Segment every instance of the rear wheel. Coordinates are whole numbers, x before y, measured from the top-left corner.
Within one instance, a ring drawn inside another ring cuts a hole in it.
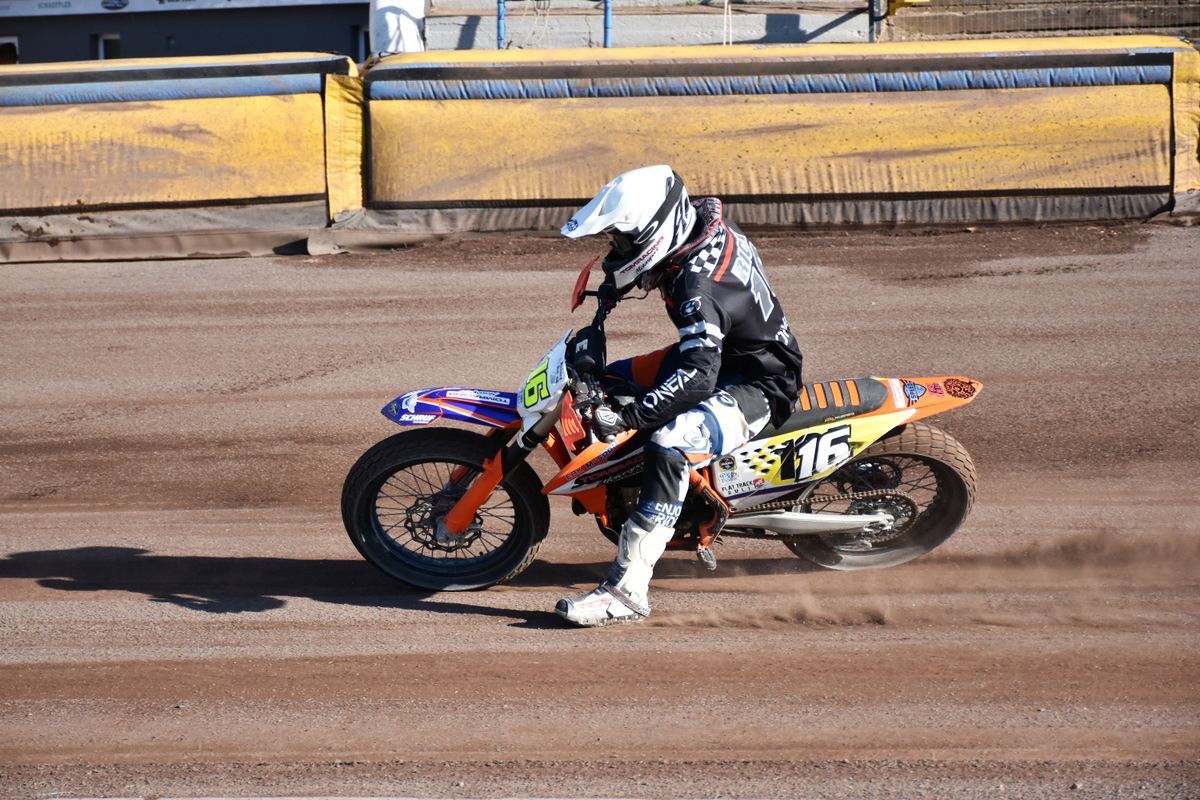
[[[403,432],[380,442],[365,453],[351,469],[345,481],[342,498],[342,517],[350,539],[368,561],[395,579],[416,587],[442,591],[480,589],[515,577],[532,562],[549,527],[549,507],[536,474],[527,464],[521,464],[507,476],[478,510],[466,533],[447,542],[436,537],[437,522],[454,506],[472,480],[483,471],[484,462],[495,446],[484,436],[460,429],[440,428]]]
[[[952,436],[930,425],[916,422],[888,434],[814,486],[808,496],[841,496],[871,492],[872,498],[821,500],[799,509],[815,513],[867,514],[886,512],[895,519],[893,529],[875,533],[798,536],[784,540],[793,553],[825,568],[841,570],[887,567],[907,562],[929,552],[952,535],[966,517],[973,502],[978,477],[969,453]]]

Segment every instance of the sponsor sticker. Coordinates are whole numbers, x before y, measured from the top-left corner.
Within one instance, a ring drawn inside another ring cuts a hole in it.
[[[973,383],[955,378],[948,378],[943,383],[946,392],[952,397],[960,399],[970,399],[976,392],[976,388]]]
[[[920,398],[926,394],[926,387],[919,383],[902,379],[903,392],[907,400],[907,405],[911,406],[917,402]]]
[[[751,491],[763,485],[763,479],[759,479],[743,481],[727,485],[722,486],[723,493],[729,496]]]
[[[450,399],[457,399],[488,403],[505,406],[511,406],[511,398],[504,396],[501,392],[492,391],[463,389],[447,391],[445,396]]]
[[[605,466],[587,474],[582,475],[575,480],[576,486],[613,482],[640,473],[643,469],[643,458],[638,457]]]
[[[574,232],[579,226],[579,222],[575,218],[571,218],[564,226],[563,230],[568,233]]]
[[[944,396],[944,392],[942,384],[940,382],[934,381],[927,384],[927,388],[932,395],[940,397]]]
[[[418,424],[427,424],[438,418],[436,414],[422,414],[406,413],[398,417],[398,420],[403,423]]]
[[[564,480],[570,480],[583,473],[594,466],[601,464],[617,447],[618,443],[611,443],[608,447],[595,457],[566,475]]]
[[[719,469],[726,471],[733,471],[736,467],[736,459],[732,456],[726,456],[721,458],[718,463]]]
[[[700,310],[702,303],[702,298],[698,296],[690,298],[681,304],[679,312],[682,316],[686,317],[696,315]]]

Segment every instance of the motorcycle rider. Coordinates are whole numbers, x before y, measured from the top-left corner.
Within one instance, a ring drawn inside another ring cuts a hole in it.
[[[555,612],[573,624],[590,627],[644,619],[651,612],[646,598],[653,569],[671,537],[689,487],[689,473],[744,445],[769,423],[779,425],[791,414],[800,387],[802,357],[783,311],[765,277],[758,252],[741,230],[723,217],[721,200],[712,197],[690,200],[680,176],[667,164],[634,169],[611,180],[560,229],[570,239],[607,233],[612,246],[601,265],[605,274],[601,295],[619,299],[636,287],[646,293],[658,289],[681,339],[666,349],[608,365],[608,374],[649,388],[639,400],[615,409],[603,405],[594,412],[593,427],[604,439],[626,429],[655,430],[645,449],[645,465],[637,506],[621,529],[615,562],[597,589],[558,601]],[[575,337],[576,348],[587,335]]]

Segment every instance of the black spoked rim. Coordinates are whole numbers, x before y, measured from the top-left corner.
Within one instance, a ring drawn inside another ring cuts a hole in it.
[[[445,461],[423,461],[401,466],[380,480],[375,490],[371,510],[371,521],[376,540],[386,553],[393,558],[426,572],[457,574],[485,569],[506,558],[513,546],[518,519],[517,508],[503,482],[479,508],[472,524],[464,534],[451,543],[439,541],[436,535],[436,521],[451,509],[480,470],[477,465]],[[455,472],[463,467],[467,469],[456,481],[452,480]]]
[[[882,496],[855,500],[835,500],[814,502],[806,508],[813,513],[870,514],[882,511],[891,514],[895,520],[894,529],[878,534],[824,534],[817,536],[824,544],[839,554],[858,556],[909,546],[913,535],[939,522],[950,497],[961,483],[951,468],[939,461],[909,454],[889,454],[872,456],[846,465],[814,486],[810,495],[842,495],[867,492],[882,493]],[[897,495],[889,498],[887,491],[896,491]]]

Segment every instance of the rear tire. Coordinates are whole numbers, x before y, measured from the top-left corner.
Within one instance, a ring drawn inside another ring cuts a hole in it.
[[[889,433],[812,488],[810,495],[841,494],[856,491],[893,488],[908,493],[916,503],[916,513],[909,513],[897,535],[875,541],[868,538],[834,534],[791,537],[784,542],[793,553],[826,569],[847,570],[890,567],[912,560],[931,551],[954,533],[969,513],[976,490],[977,476],[973,461],[964,447],[948,434],[935,427],[922,423],[913,423]],[[814,504],[806,508],[813,513],[862,513],[853,502],[835,501]]]
[[[378,443],[361,456],[348,473],[343,490],[341,507],[344,525],[353,544],[368,561],[393,578],[414,587],[438,591],[477,590],[514,578],[532,562],[549,527],[549,504],[534,470],[523,463],[506,476],[476,514],[475,522],[454,546],[439,545],[433,534],[437,519],[445,514],[473,478],[483,471],[484,460],[494,451],[494,443],[480,434],[451,427],[401,432]],[[452,486],[450,476],[457,467],[468,467],[468,478]]]

